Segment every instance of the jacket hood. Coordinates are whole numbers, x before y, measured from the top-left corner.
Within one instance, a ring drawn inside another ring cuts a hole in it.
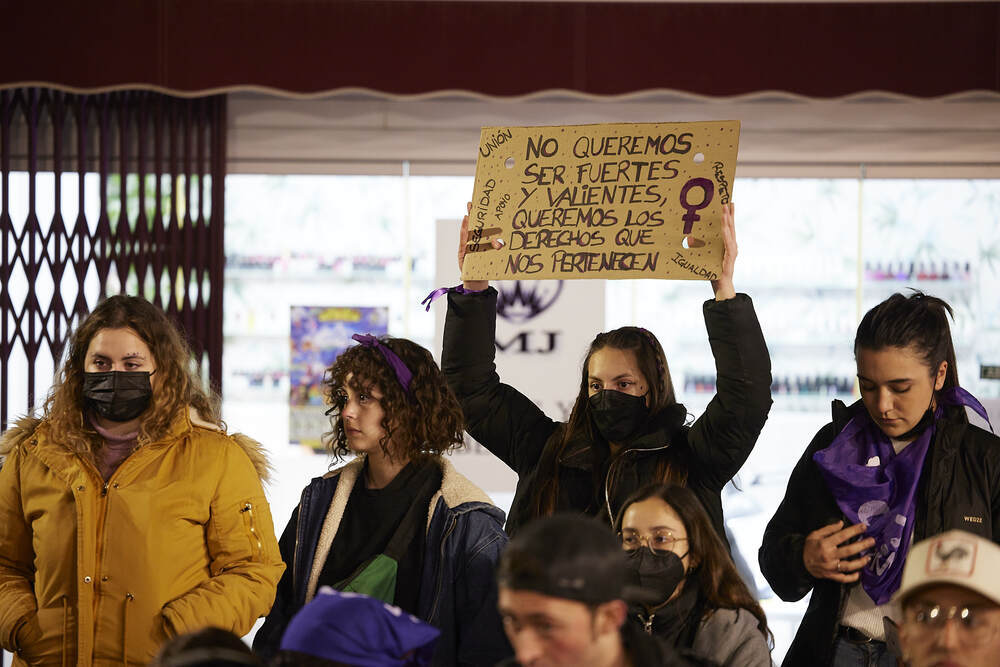
[[[30,415],[22,417],[12,424],[0,438],[0,458],[8,456],[13,449],[32,436],[44,420]],[[263,445],[257,441],[241,433],[236,433],[228,436],[243,450],[253,464],[258,477],[263,482],[269,482],[271,478],[272,468]],[[196,428],[213,431],[225,436],[224,426],[201,420],[195,408],[190,408],[186,414],[181,414],[175,419],[163,441],[167,443],[185,435]]]
[[[273,467],[267,457],[266,451],[263,445],[259,442],[242,433],[234,433],[229,436],[246,454],[252,463],[261,482],[268,483],[271,481],[271,475],[273,471]]]
[[[0,457],[5,457],[9,455],[11,451],[34,433],[38,426],[42,423],[42,419],[28,415],[20,418],[9,427],[0,438]]]

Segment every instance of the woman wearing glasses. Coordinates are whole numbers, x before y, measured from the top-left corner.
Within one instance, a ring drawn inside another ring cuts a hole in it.
[[[628,564],[632,583],[645,589],[656,603],[630,608],[629,618],[649,633],[664,639],[680,650],[722,666],[754,667],[771,665],[769,642],[770,634],[763,611],[747,589],[706,513],[694,493],[684,486],[653,485],[639,490],[626,501],[616,523],[623,547],[629,553]]]

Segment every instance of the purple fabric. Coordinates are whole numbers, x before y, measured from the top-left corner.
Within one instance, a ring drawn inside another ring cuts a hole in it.
[[[978,400],[961,387],[937,393],[937,406],[931,424],[912,442],[897,455],[888,436],[873,422],[863,404],[859,404],[849,422],[828,447],[815,453],[813,457],[839,507],[851,524],[864,523],[868,526],[865,535],[876,539],[875,547],[863,553],[872,555],[872,560],[860,572],[860,580],[864,589],[876,604],[886,604],[899,586],[912,535],[915,512],[914,500],[921,471],[939,419],[946,405],[968,406],[987,419],[985,410]]]
[[[281,640],[280,648],[360,667],[424,666],[431,663],[435,644],[440,634],[438,629],[398,608],[361,594],[341,592],[324,586],[312,601],[306,605],[292,618]]]
[[[375,336],[368,334],[354,334],[351,338],[363,346],[378,350],[393,369],[400,384],[406,393],[410,395],[410,384],[412,380],[412,373],[402,360],[387,346],[382,344]]]
[[[429,312],[430,309],[434,301],[444,294],[452,292],[462,294],[478,294],[487,290],[466,290],[462,284],[454,287],[444,287],[438,288],[431,292],[420,304],[426,306],[425,311]]]

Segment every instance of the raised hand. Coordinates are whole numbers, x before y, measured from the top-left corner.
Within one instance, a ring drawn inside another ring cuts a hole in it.
[[[734,268],[738,250],[735,233],[734,217],[735,219],[734,204],[730,202],[722,205],[723,216],[721,229],[724,242],[724,251],[722,273],[718,279],[711,281],[716,300],[726,300],[734,297],[736,293],[733,282]]]
[[[457,254],[458,267],[461,272],[468,249],[469,235],[469,213],[471,213],[472,205],[470,201],[467,205],[467,214],[463,217],[460,229],[460,239]],[[485,280],[465,280],[463,283],[465,290],[476,291],[485,290],[489,287],[489,282]]]

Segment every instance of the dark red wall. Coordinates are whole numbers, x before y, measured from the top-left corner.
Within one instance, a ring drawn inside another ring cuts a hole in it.
[[[303,93],[358,86],[391,93],[408,94],[447,89],[473,90],[493,95],[518,95],[557,87],[608,95],[658,87],[721,96],[765,90],[787,91],[820,98],[878,89],[918,96],[935,96],[974,89],[1000,91],[1000,3],[664,3],[335,1],[331,0],[113,0],[60,2],[0,0],[0,84],[37,81],[87,88],[121,84],[150,84],[187,92],[251,84]]]

